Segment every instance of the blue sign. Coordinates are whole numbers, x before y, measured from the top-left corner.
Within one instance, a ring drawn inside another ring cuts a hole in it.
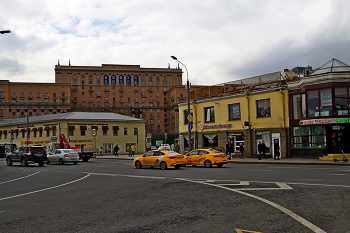
[[[30,137],[30,135],[27,135],[28,140]]]
[[[13,140],[14,139],[14,135],[11,135],[11,139]]]
[[[194,129],[193,128],[193,124],[189,123],[191,124],[188,124],[189,131],[190,130]]]
[[[57,140],[57,137],[51,137],[51,140]]]

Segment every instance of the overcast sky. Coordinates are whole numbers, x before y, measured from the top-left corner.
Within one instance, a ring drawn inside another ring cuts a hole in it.
[[[0,30],[12,30],[10,34],[0,34],[0,79],[15,82],[54,82],[54,67],[59,60],[61,65],[67,65],[70,59],[71,65],[98,66],[102,64],[132,64],[147,68],[167,68],[169,63],[171,68],[175,68],[178,63],[169,57],[174,54],[188,68],[190,83],[211,85],[278,71],[299,66],[310,66],[317,68],[334,58],[349,64],[350,60],[349,44],[350,40],[350,3],[346,0],[295,0],[291,1],[269,0],[180,0],[174,1],[156,0],[0,0]],[[182,81],[186,80],[185,72]]]

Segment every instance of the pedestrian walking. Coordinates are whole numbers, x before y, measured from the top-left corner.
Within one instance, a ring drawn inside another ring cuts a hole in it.
[[[258,156],[258,160],[261,160],[262,150],[262,145],[260,140],[258,146],[258,151],[259,155]]]
[[[229,155],[230,153],[230,144],[231,143],[227,142],[226,147],[226,155]]]
[[[230,160],[232,157],[233,152],[234,154],[234,147],[233,143],[230,143],[229,150],[230,156]]]
[[[274,144],[274,160],[278,159],[279,160],[280,151],[279,148],[279,140],[275,139]]]
[[[117,156],[118,156],[119,147],[117,144],[114,148],[114,155]]]
[[[171,150],[174,151],[175,151],[175,144],[172,144],[171,146]]]
[[[264,140],[262,143],[262,153],[265,159],[267,159],[266,152],[266,145]]]
[[[127,149],[129,156],[131,156],[131,146],[129,145],[128,144]]]
[[[101,156],[103,155],[103,151],[102,147],[99,147],[99,152]]]
[[[241,156],[241,159],[243,159],[244,155],[244,148],[243,143],[240,143],[240,147],[239,148]]]
[[[134,143],[131,147],[132,153],[133,158],[135,154],[135,146]]]

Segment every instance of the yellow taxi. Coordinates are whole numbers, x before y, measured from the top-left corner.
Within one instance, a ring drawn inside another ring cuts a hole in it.
[[[227,157],[224,153],[211,149],[198,149],[192,151],[185,155],[185,161],[186,165],[192,165],[194,166],[199,165],[203,165],[208,168],[213,166],[213,164],[219,166],[217,167],[221,167],[225,164],[227,164]]]
[[[175,169],[179,169],[181,166],[185,165],[184,156],[178,153],[178,152],[167,150],[152,150],[139,157],[135,158],[133,163],[135,167],[139,169],[145,166],[155,167],[159,167],[163,170],[168,168],[166,167],[174,166]]]

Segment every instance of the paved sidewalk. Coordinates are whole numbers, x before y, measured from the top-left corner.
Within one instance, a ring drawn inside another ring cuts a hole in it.
[[[247,158],[241,159],[236,157],[229,160],[228,159],[228,163],[243,164],[277,164],[298,165],[331,165],[350,166],[350,162],[345,163],[347,162],[340,161],[336,162],[332,161],[326,161],[318,159],[298,158],[288,158],[279,160],[275,160],[272,158],[264,159],[260,160],[259,161],[257,157]],[[97,154],[96,159],[110,159],[129,160],[133,160],[137,157],[143,155],[141,154],[135,154],[135,157],[130,157],[126,154],[125,156],[124,154],[117,156],[112,155],[114,154],[107,154],[105,155],[98,155]]]

